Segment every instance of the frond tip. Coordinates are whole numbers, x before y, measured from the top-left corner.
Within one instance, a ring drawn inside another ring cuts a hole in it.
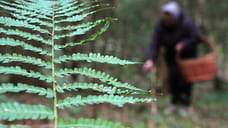
[[[59,77],[64,77],[64,75],[77,74],[83,75],[99,79],[100,81],[105,82],[112,85],[116,87],[120,87],[129,89],[134,90],[140,91],[144,91],[144,90],[137,88],[127,83],[122,83],[115,78],[105,73],[100,71],[96,71],[95,69],[87,68],[76,68],[74,69],[62,69],[56,72],[56,76]]]
[[[75,43],[73,42],[67,43],[63,45],[55,45],[55,47],[54,45],[55,49],[60,49],[64,48],[69,47],[80,45],[87,43],[87,42],[95,40],[95,39],[106,31],[109,27],[111,23],[112,22],[107,21],[104,25],[105,26],[103,26],[97,31],[90,36],[89,37],[89,38],[82,40],[79,42]]]
[[[103,63],[114,64],[124,65],[131,64],[138,64],[138,62],[133,62],[125,60],[122,60],[116,57],[105,55],[107,56],[104,56],[99,53],[95,54],[97,53],[84,54],[78,53],[77,54],[73,54],[70,56],[65,56],[67,55],[61,56],[54,61],[57,63],[66,62],[71,60],[74,61],[84,61],[84,60],[88,62],[94,62],[92,61],[97,62]]]
[[[109,121],[98,119],[97,120],[93,119],[84,119],[82,118],[78,120],[64,121],[62,118],[59,122],[59,124],[58,128],[67,128],[65,127],[70,128],[125,128],[118,123],[113,123]]]
[[[32,119],[34,120],[39,119],[43,119],[47,118],[50,119],[54,119],[54,115],[51,109],[42,105],[33,105],[21,104],[14,102],[16,103],[4,103],[0,104],[0,120],[5,120],[12,121],[18,119]]]
[[[95,91],[102,92],[100,93],[115,94],[128,94],[126,95],[135,94],[146,94],[143,92],[135,92],[131,90],[122,90],[116,87],[106,86],[102,84],[92,83],[79,83],[75,82],[77,83],[68,84],[64,83],[63,85],[57,85],[57,92],[62,93],[64,93],[65,90],[70,91],[78,91],[78,89],[85,89],[83,90],[89,89]]]
[[[130,104],[141,103],[147,103],[151,102],[156,101],[156,99],[148,98],[138,98],[128,97],[116,95],[103,95],[95,96],[91,95],[87,97],[82,97],[79,95],[80,96],[72,97],[73,98],[68,97],[63,100],[59,100],[57,107],[63,109],[65,105],[65,107],[71,107],[72,105],[77,106],[83,106],[87,104],[92,104],[109,103],[115,105],[119,107],[121,107],[125,104],[130,103]]]

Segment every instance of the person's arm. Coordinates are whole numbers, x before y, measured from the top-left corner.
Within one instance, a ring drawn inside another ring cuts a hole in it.
[[[195,43],[196,43],[200,40],[201,32],[199,29],[192,21],[188,20],[185,24],[185,32],[187,33],[187,37],[180,42],[181,44],[182,42],[183,48],[185,48],[194,44]]]
[[[146,63],[145,63],[143,67],[143,71],[146,72],[150,70],[153,66],[153,62],[156,58],[158,53],[159,53],[160,46],[159,43],[159,35],[160,37],[159,30],[159,23],[156,27],[154,34],[153,34],[151,42],[148,50]]]

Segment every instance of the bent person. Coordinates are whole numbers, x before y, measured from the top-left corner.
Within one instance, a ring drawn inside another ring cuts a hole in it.
[[[169,81],[170,85],[169,87],[169,91],[171,95],[171,105],[165,109],[165,113],[170,113],[176,110],[178,106],[182,106],[187,109],[191,102],[192,83],[186,82],[183,77],[179,69],[175,58],[178,51],[181,51],[181,58],[195,58],[197,54],[197,43],[199,42],[201,34],[200,30],[196,26],[190,18],[183,13],[176,2],[170,2],[165,5],[161,8],[162,13],[162,17],[158,22],[155,29],[150,46],[149,47],[147,60],[142,69],[146,72],[150,70],[153,66],[155,60],[159,52],[160,46],[163,46],[165,49],[164,57],[168,67]]]

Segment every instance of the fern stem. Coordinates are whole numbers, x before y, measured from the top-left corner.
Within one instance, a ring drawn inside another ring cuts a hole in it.
[[[55,9],[55,5],[53,5],[53,11],[52,20],[53,24],[52,33],[52,76],[53,82],[52,80],[53,92],[53,103],[54,101],[53,105],[54,115],[55,115],[54,122],[54,128],[57,128],[58,126],[58,117],[57,104],[57,100],[56,87],[55,72],[55,51],[54,47],[55,43],[54,37],[55,33],[55,17],[54,19],[55,12],[54,7]]]

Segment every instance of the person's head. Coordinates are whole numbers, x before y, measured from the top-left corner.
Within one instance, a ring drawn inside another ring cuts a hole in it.
[[[166,4],[162,7],[162,20],[166,26],[172,26],[177,19],[178,19],[181,13],[181,9],[180,9],[178,4],[176,2],[172,1],[173,2],[170,2]]]

